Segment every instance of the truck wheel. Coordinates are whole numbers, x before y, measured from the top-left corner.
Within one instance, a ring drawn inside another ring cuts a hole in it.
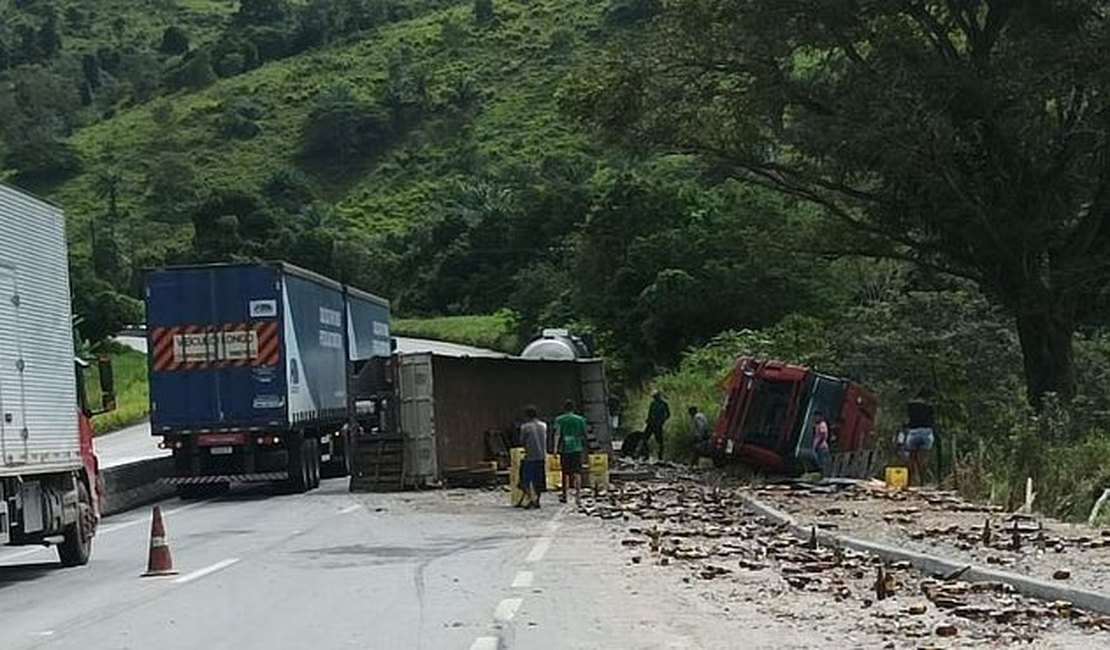
[[[315,437],[310,440],[309,458],[310,472],[310,485],[309,489],[314,489],[320,486],[321,478],[321,466],[319,440]]]
[[[64,533],[64,540],[57,548],[60,561],[63,567],[81,566],[88,563],[91,552],[92,538],[95,531],[96,522],[89,491],[83,482],[78,482],[78,512],[77,521],[69,526]]]
[[[289,490],[294,493],[302,493],[308,490],[311,482],[310,475],[308,454],[309,442],[302,438],[296,448],[290,450],[288,465],[289,478],[287,484]]]

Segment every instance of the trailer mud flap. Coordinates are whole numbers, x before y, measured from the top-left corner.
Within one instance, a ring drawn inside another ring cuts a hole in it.
[[[163,482],[174,486],[185,485],[196,485],[229,483],[233,484],[240,483],[250,483],[280,481],[288,479],[288,472],[284,471],[270,472],[246,474],[193,476],[189,477],[172,477],[162,478]]]

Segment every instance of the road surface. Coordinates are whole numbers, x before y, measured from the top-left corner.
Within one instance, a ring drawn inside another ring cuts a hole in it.
[[[0,550],[0,649],[40,648],[59,650],[250,648],[588,648],[603,640],[611,647],[638,647],[624,641],[658,611],[641,608],[596,571],[594,541],[581,535],[562,510],[519,511],[509,508],[501,491],[448,491],[393,495],[350,495],[343,480],[333,480],[310,494],[282,496],[249,491],[209,502],[164,504],[168,538],[179,575],[167,578],[139,578],[146,561],[149,521],[147,508],[105,521],[89,567],[59,570],[52,550]],[[684,641],[671,647],[699,647],[679,625],[657,638]],[[615,554],[607,559],[620,565],[624,560]],[[580,526],[594,525],[574,514]]]
[[[169,455],[169,450],[158,449],[158,445],[161,439],[151,436],[149,423],[141,423],[112,433],[99,436],[93,442],[100,461],[101,467],[105,468],[128,464],[152,458]]]
[[[512,510],[502,490],[454,490],[384,495],[349,494],[342,478],[306,495],[273,495],[258,490],[238,492],[214,501],[185,503],[173,499],[163,504],[168,539],[179,575],[142,579],[148,545],[149,511],[145,509],[105,520],[88,567],[62,570],[50,549],[0,550],[0,648],[61,650],[319,648],[493,650],[499,648],[817,648],[880,647],[891,638],[917,645],[925,643],[875,631],[875,622],[903,620],[906,602],[893,599],[866,610],[856,601],[834,602],[828,595],[790,589],[775,573],[761,572],[704,582],[694,576],[695,565],[663,565],[643,548],[624,548],[626,523],[609,524],[548,502],[540,511]],[[1040,647],[1098,647],[1110,638],[1068,629],[1039,636]]]

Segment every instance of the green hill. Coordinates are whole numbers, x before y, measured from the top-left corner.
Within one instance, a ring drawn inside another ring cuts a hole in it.
[[[728,327],[769,325],[794,309],[820,312],[837,292],[823,262],[782,250],[781,241],[807,229],[812,213],[736,184],[712,181],[713,171],[686,157],[636,159],[607,145],[561,110],[561,97],[614,41],[660,9],[656,0],[246,0],[235,2],[152,0],[104,5],[58,0],[29,0],[0,8],[9,19],[0,30],[0,108],[11,108],[0,127],[3,176],[59,202],[69,213],[75,303],[82,333],[93,341],[141,317],[140,270],[160,264],[282,258],[387,296],[399,314],[419,317],[488,314],[510,309],[519,341],[545,326],[573,326],[640,374],[676,359],[682,350]]]

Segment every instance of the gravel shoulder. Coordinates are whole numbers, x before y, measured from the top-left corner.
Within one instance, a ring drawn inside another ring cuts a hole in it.
[[[1110,585],[1110,531],[1038,517],[1010,515],[997,508],[967,502],[951,492],[929,489],[897,491],[861,486],[809,486],[802,484],[763,487],[748,492],[759,500],[789,513],[802,525],[812,525],[846,535],[949,558],[955,561],[987,566],[1097,591],[1105,591]]]
[[[1043,603],[1020,596],[1004,585],[937,580],[906,565],[884,565],[879,559],[847,550],[820,547],[791,536],[772,523],[743,509],[736,490],[710,487],[693,480],[635,481],[583,505],[580,512],[593,518],[569,515],[567,529],[585,557],[597,558],[588,563],[595,578],[581,583],[583,607],[588,602],[621,603],[616,609],[606,604],[601,611],[621,613],[619,619],[595,627],[599,641],[615,640],[615,647],[727,648],[740,646],[761,648],[984,647],[1091,648],[1110,647],[1110,619],[1074,610],[1065,603]]]

